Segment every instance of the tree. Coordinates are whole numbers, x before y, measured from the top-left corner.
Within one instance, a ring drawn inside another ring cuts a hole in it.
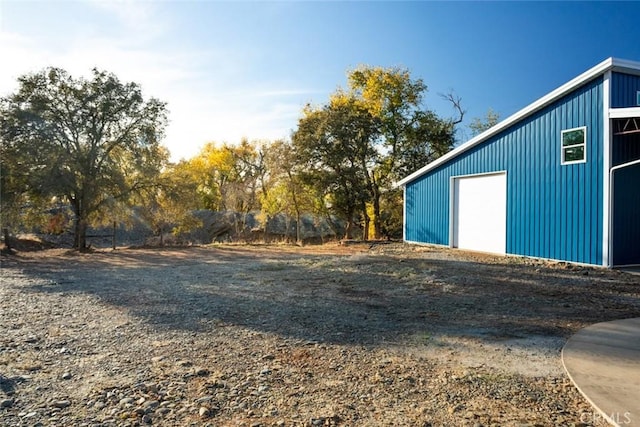
[[[203,225],[201,221],[193,215],[193,210],[197,209],[197,200],[193,197],[196,191],[197,184],[192,178],[190,171],[184,167],[185,163],[181,162],[177,164],[170,164],[162,171],[156,186],[149,188],[137,195],[136,200],[141,215],[160,239],[160,246],[164,245],[164,235],[169,232],[177,233],[190,231],[197,227]]]
[[[471,131],[473,137],[485,131],[496,125],[500,120],[500,115],[491,108],[489,108],[484,118],[475,117],[469,125]]]
[[[27,186],[25,179],[23,174],[19,173],[20,169],[18,160],[5,144],[0,144],[0,222],[6,250],[11,253],[12,251],[11,238],[9,230],[9,225],[19,226],[23,224],[28,217],[32,221],[31,215],[24,215],[29,211],[33,211],[34,209],[30,209],[23,191]],[[41,209],[35,209],[35,212],[39,211]]]
[[[297,155],[292,144],[283,140],[278,140],[263,149],[265,156],[265,168],[267,172],[263,184],[268,190],[263,191],[261,198],[261,213],[264,218],[263,222],[266,229],[269,219],[280,213],[285,214],[287,218],[294,217],[296,221],[296,243],[302,242],[301,230],[301,220],[303,212],[313,212],[313,189],[303,182],[300,168],[297,161]],[[287,222],[286,230],[288,234],[289,227]]]
[[[219,211],[228,210],[234,210],[240,212],[247,212],[257,208],[259,192],[265,191],[263,184],[266,171],[264,163],[264,147],[243,139],[239,145],[207,143],[197,155],[188,161],[187,168],[191,170],[193,178],[199,182],[198,191],[203,208]]]
[[[390,68],[362,66],[348,72],[350,94],[360,102],[379,123],[380,138],[376,140],[380,156],[374,170],[370,171],[370,188],[374,230],[374,238],[380,238],[383,228],[381,207],[388,203],[381,200],[387,196],[391,200],[397,199],[397,190],[392,189],[392,183],[411,173],[452,149],[455,141],[455,126],[462,121],[464,114],[460,98],[451,94],[445,95],[457,112],[456,118],[441,118],[434,112],[424,107],[423,103],[427,88],[422,79],[413,79],[408,69],[396,67]],[[388,224],[402,222],[388,218],[384,221]],[[388,234],[394,231],[387,229]]]
[[[368,238],[369,221],[372,225],[373,238],[396,235],[402,223],[401,211],[393,207],[401,193],[392,184],[454,148],[456,127],[465,117],[460,98],[450,94],[444,96],[456,110],[456,117],[443,118],[423,105],[427,87],[421,79],[413,79],[408,69],[363,66],[348,72],[348,90],[337,89],[325,106],[318,108],[306,108],[292,140],[304,166],[303,174],[329,203],[327,205],[346,220],[352,222],[356,215],[364,219],[364,239]]]
[[[29,199],[58,197],[65,200],[71,205],[74,215],[74,248],[86,249],[86,230],[91,221],[113,203],[124,203],[135,193],[154,185],[154,181],[167,160],[168,152],[159,145],[167,122],[166,104],[152,97],[146,102],[137,83],[123,83],[113,74],[93,69],[91,79],[75,78],[60,68],[48,68],[40,72],[20,77],[18,91],[0,100],[0,141],[3,153],[8,153],[13,163],[6,169],[8,173],[22,182],[19,192]]]
[[[265,149],[266,143],[249,142],[248,140],[243,138],[239,145],[234,146],[226,145],[222,148],[230,153],[233,164],[232,184],[228,195],[235,209],[239,212],[247,213],[258,208],[260,193],[268,192],[265,186],[265,180],[266,170],[264,162],[265,158]]]
[[[365,220],[365,231],[368,225],[366,206],[369,190],[369,176],[368,171],[378,154],[373,148],[373,142],[378,136],[377,121],[369,112],[353,98],[338,94],[330,100],[329,104],[321,108],[307,107],[299,121],[298,128],[293,135],[293,144],[302,166],[301,176],[303,181],[314,188],[318,197],[328,209],[332,213],[343,219],[347,225],[344,237],[350,237],[357,217],[362,216]]]
[[[184,164],[180,166],[190,174],[192,178],[197,184],[196,196],[199,198],[199,207],[203,209],[218,210],[226,210],[227,208],[224,198],[225,189],[231,173],[233,165],[233,159],[229,151],[221,149],[213,142],[208,142],[200,151],[197,155],[190,159]]]
[[[12,251],[8,227],[9,224],[18,224],[20,216],[17,208],[20,204],[19,200],[21,196],[20,189],[25,186],[23,182],[20,182],[20,176],[16,173],[17,161],[12,154],[7,148],[5,144],[0,144],[0,225],[2,229],[5,246],[10,253]]]

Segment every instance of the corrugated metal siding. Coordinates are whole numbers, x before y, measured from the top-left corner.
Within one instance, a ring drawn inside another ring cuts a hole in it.
[[[408,184],[406,190],[405,238],[409,241],[449,245],[450,177],[507,170],[507,253],[595,264],[602,264],[602,140],[603,136],[602,79],[599,78],[584,85],[551,105],[513,125],[508,129]],[[587,125],[587,163],[561,166],[560,130]]]
[[[640,216],[640,166],[633,166],[615,172],[613,184],[613,242],[612,253],[614,265],[640,264],[640,224],[638,220]],[[618,73],[612,73],[611,106],[615,108],[633,107],[637,106],[637,93],[640,89],[640,76]],[[613,136],[611,159],[614,167],[640,158],[640,135],[630,135]]]
[[[612,73],[611,96],[611,107],[616,108],[633,107],[638,106],[637,101],[637,92],[640,91],[640,76],[626,74],[615,72]]]
[[[612,152],[612,166],[620,165],[635,160],[640,159],[640,134],[629,134],[627,135],[617,135],[613,137]]]
[[[443,171],[437,171],[429,175],[429,180],[421,179],[407,186],[405,196],[406,209],[405,228],[405,239],[409,241],[447,245],[449,240],[449,205],[450,201],[449,188],[449,176]]]

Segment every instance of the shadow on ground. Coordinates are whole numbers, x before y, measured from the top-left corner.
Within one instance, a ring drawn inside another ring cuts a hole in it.
[[[524,262],[506,258],[493,262],[481,262],[458,253],[410,251],[386,254],[362,251],[346,254],[301,254],[289,249],[251,247],[223,247],[158,250],[123,250],[85,255],[66,254],[38,259],[12,259],[4,268],[18,268],[35,281],[26,291],[39,293],[86,294],[97,296],[102,303],[118,307],[157,328],[203,332],[230,325],[236,325],[289,338],[324,342],[368,345],[401,342],[417,337],[444,334],[494,341],[540,336],[567,337],[583,326],[600,321],[638,316],[640,312],[640,278],[615,271]]]

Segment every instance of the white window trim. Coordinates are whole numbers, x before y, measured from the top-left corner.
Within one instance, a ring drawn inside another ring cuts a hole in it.
[[[578,127],[569,129],[565,129],[561,131],[560,145],[561,153],[560,152],[561,158],[561,165],[569,165],[583,163],[587,163],[587,127],[585,126]],[[570,132],[578,130],[584,130],[584,142],[581,144],[577,144],[570,146],[564,146],[562,142],[563,142],[563,134]],[[565,161],[564,154],[565,148],[576,147],[581,145],[585,146],[584,147],[584,157],[582,160],[570,161]]]

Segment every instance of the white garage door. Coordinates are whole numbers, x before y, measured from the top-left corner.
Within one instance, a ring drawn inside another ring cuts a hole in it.
[[[503,254],[506,252],[506,173],[454,178],[453,229],[453,246],[463,249]]]

